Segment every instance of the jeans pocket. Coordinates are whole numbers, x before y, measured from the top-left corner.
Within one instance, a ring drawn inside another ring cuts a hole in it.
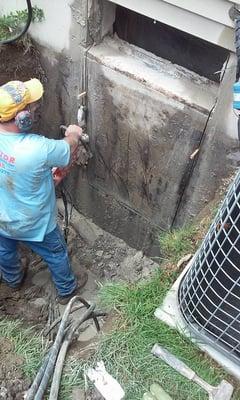
[[[46,235],[44,240],[46,248],[50,251],[54,253],[66,252],[66,245],[62,236],[59,228],[57,226],[53,231]]]

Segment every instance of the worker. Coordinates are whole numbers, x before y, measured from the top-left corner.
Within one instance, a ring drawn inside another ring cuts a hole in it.
[[[37,78],[25,82],[11,81],[0,87],[0,269],[2,281],[14,290],[21,287],[26,276],[26,272],[21,265],[18,249],[18,243],[21,242],[34,252],[41,256],[43,260],[47,263],[58,294],[58,302],[65,305],[73,295],[77,294],[87,281],[87,273],[82,271],[77,280],[72,271],[65,241],[57,224],[57,212],[54,181],[52,175],[52,167],[64,167],[69,164],[72,151],[78,143],[82,132],[81,128],[75,125],[71,125],[67,128],[64,139],[60,140],[49,139],[38,134],[30,133],[44,92],[43,86]]]

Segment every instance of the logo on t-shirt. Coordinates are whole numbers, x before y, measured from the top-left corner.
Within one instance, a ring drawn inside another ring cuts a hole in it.
[[[6,167],[11,167],[15,166],[15,158],[12,156],[7,154],[0,150],[0,173],[5,174],[10,174],[9,170],[10,169]]]

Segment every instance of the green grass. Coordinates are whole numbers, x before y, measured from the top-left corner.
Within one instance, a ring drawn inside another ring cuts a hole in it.
[[[26,23],[28,17],[28,13],[27,10],[20,10],[22,11],[18,11],[12,12],[6,15],[0,15],[0,41],[8,39],[15,36],[18,33],[22,30],[22,28]],[[33,16],[32,21],[35,22],[39,22],[43,21],[44,17],[44,15],[43,11],[39,8],[35,6],[33,8]]]
[[[6,319],[0,319],[0,336],[7,338],[13,343],[16,354],[24,358],[23,369],[26,376],[32,379],[37,370],[40,365],[41,361],[44,351],[44,344],[41,339],[40,336],[34,333],[33,329],[23,327],[20,321],[14,321]]]
[[[198,231],[197,227],[194,225],[186,225],[184,227],[167,232],[161,234],[159,239],[160,245],[160,249],[163,257],[170,262],[175,263],[181,259],[185,255],[189,253],[193,253],[197,246],[197,241],[196,239]]]
[[[195,370],[199,375],[210,383],[217,384],[224,376],[226,379],[226,373],[204,354],[189,340],[154,317],[154,312],[161,303],[168,289],[177,276],[173,272],[171,276],[164,272],[159,272],[150,281],[129,286],[122,284],[110,284],[104,287],[101,292],[101,297],[103,304],[113,310],[117,317],[113,331],[104,337],[96,358],[98,360],[103,359],[107,368],[122,385],[126,393],[126,400],[140,400],[153,382],[157,382],[176,400],[204,400],[209,398],[204,391],[181,376],[161,361],[153,357],[150,352],[153,345],[159,343],[177,356]],[[240,390],[234,395],[236,400],[240,398]]]

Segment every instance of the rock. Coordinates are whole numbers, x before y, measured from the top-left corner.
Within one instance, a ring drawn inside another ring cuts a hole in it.
[[[32,280],[32,283],[37,286],[40,287],[45,287],[51,280],[50,276],[50,272],[46,269],[41,271],[40,271],[35,274]]]
[[[80,333],[79,338],[78,336],[78,341],[83,342],[88,342],[90,341],[97,336],[97,332],[95,326],[91,325],[90,325],[83,331],[85,332]]]
[[[3,400],[1,399],[6,399],[7,397],[7,388],[3,386],[1,386],[0,389],[0,399]]]
[[[137,272],[141,272],[143,269],[143,265],[142,264],[138,264],[135,269]]]
[[[103,256],[104,252],[101,250],[97,251],[95,252],[97,253],[95,253],[97,257],[101,258]]]
[[[31,305],[32,304],[37,307],[40,308],[46,305],[47,303],[46,299],[42,298],[36,298],[35,300],[31,301]]]
[[[141,261],[144,256],[142,251],[137,251],[135,255],[133,256],[134,262],[138,262]]]
[[[115,262],[111,261],[108,263],[109,268],[112,269],[116,269],[117,266]]]
[[[192,254],[188,254],[186,255],[179,260],[177,264],[177,269],[180,269],[188,263],[191,259],[193,255]]]
[[[71,400],[85,400],[85,391],[83,389],[79,388],[74,388],[71,396]]]
[[[104,399],[102,395],[95,389],[92,390],[87,393],[87,395],[86,400],[102,400]]]
[[[145,279],[149,278],[152,274],[153,272],[154,271],[148,268],[143,268],[143,269],[141,273],[141,278],[143,279]]]

